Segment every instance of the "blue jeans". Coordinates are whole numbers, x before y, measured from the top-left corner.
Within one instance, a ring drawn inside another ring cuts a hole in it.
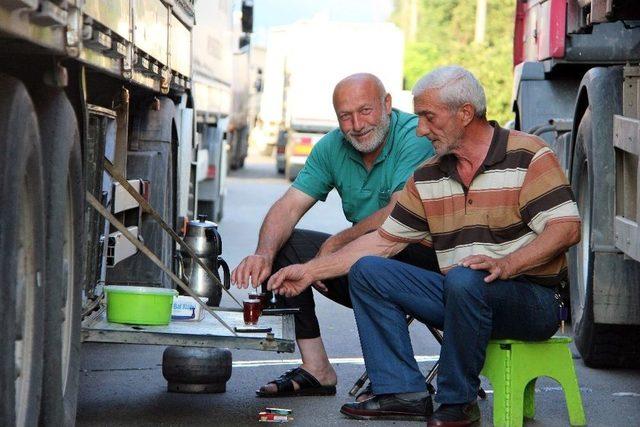
[[[458,267],[443,275],[389,259],[369,256],[361,259],[352,267],[349,274],[350,290],[364,358],[374,394],[404,393],[426,391],[425,380],[416,363],[405,319],[406,315],[444,331],[444,339],[440,355],[436,400],[441,403],[466,403],[475,400],[480,383],[479,374],[483,366],[489,338],[507,338],[532,341],[547,339],[556,332],[559,324],[558,307],[554,289],[535,284],[525,280],[497,280],[491,283],[484,283],[487,272]]]

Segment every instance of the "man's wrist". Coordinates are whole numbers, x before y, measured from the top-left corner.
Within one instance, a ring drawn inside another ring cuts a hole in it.
[[[315,258],[303,264],[304,271],[303,275],[306,282],[313,283],[320,280],[320,276],[316,270],[317,263]]]
[[[272,264],[274,260],[275,257],[273,253],[269,251],[265,251],[263,250],[257,249],[254,254],[255,255],[260,256],[266,258],[269,263]]]
[[[512,256],[511,255],[507,255],[507,256],[503,258],[503,270],[504,268],[503,274],[506,278],[510,278],[514,277],[517,273],[514,265],[514,261]]]

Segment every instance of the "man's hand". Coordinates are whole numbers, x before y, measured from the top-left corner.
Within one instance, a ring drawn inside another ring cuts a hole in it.
[[[231,281],[239,288],[247,288],[250,284],[256,289],[269,275],[271,273],[273,260],[268,256],[254,254],[246,257],[242,261],[233,271],[231,275]]]
[[[271,277],[268,283],[267,288],[278,294],[283,295],[290,298],[298,295],[312,284],[314,280],[306,270],[306,266],[303,264],[294,264],[281,269],[273,275]]]
[[[511,278],[510,267],[507,257],[498,259],[483,255],[472,255],[467,257],[466,257],[459,262],[459,265],[476,270],[485,270],[490,273],[484,280],[487,284],[497,279],[505,280]]]

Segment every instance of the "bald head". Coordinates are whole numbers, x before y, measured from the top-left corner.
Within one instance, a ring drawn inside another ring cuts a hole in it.
[[[355,91],[364,92],[381,100],[386,96],[386,90],[381,80],[373,74],[367,73],[358,73],[346,77],[339,82],[335,87],[333,94],[334,109],[336,106],[336,102],[339,98],[351,96]]]
[[[353,146],[358,151],[365,154],[374,153],[383,145],[389,128],[391,109],[391,96],[387,94],[383,84],[376,76],[368,73],[357,73],[349,76],[340,81],[335,87],[333,95],[333,103],[340,128],[345,137]]]

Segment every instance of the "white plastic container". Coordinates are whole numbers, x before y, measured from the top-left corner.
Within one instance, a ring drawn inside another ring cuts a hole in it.
[[[204,311],[200,305],[195,300],[195,299],[189,296],[180,296],[174,298],[171,315],[171,321],[201,321],[204,316]],[[200,297],[201,301],[206,304],[209,299],[206,297]]]

